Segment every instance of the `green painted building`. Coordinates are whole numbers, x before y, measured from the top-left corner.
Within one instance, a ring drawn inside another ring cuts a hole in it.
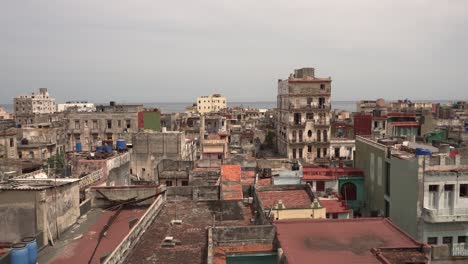
[[[364,209],[365,203],[365,197],[364,193],[365,189],[365,184],[364,177],[348,176],[340,176],[338,179],[338,186],[341,194],[346,201],[349,208],[356,212],[358,211],[360,212]],[[353,195],[353,191],[356,195],[352,197],[344,197],[344,195],[349,194]],[[350,188],[355,190],[347,190]]]

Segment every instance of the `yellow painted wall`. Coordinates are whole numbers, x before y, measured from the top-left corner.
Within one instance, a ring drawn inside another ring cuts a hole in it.
[[[274,219],[278,218],[278,220],[287,219],[302,219],[306,218],[317,219],[325,219],[326,217],[326,209],[324,208],[315,209],[309,208],[311,209],[284,209],[280,210],[276,209],[273,210],[274,218]]]

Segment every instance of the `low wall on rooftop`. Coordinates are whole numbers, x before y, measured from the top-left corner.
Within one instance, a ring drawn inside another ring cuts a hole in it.
[[[129,233],[122,241],[106,259],[103,263],[108,264],[125,263],[125,259],[131,251],[131,250],[138,242],[143,234],[147,230],[161,210],[165,202],[164,195],[160,195],[151,205],[145,213],[133,227],[129,232]]]
[[[220,191],[219,186],[180,186],[176,187],[167,187],[166,198],[168,201],[177,200],[198,200],[202,201],[213,200],[219,200],[220,195]]]
[[[231,227],[226,226],[220,227],[216,227],[212,228],[212,237],[214,245],[219,246],[229,245],[242,243],[247,244],[272,243],[275,237],[275,230],[274,226],[270,225],[255,225],[251,226],[247,226]]]
[[[132,198],[139,199],[147,198],[160,192],[162,190],[157,186],[141,186],[120,186],[114,187],[110,186],[96,187],[92,187],[90,191],[91,207],[97,207],[101,208],[104,207],[108,207],[112,204],[108,200],[104,199],[102,195],[98,191],[102,192],[107,198],[114,200],[124,200]],[[141,202],[140,201],[139,205],[149,205],[153,203],[156,198],[155,197]]]

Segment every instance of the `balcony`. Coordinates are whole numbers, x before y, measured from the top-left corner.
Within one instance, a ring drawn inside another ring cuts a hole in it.
[[[459,257],[468,256],[468,243],[459,243],[455,244],[452,244],[451,247],[451,255],[454,257]]]
[[[314,125],[316,127],[326,127],[330,126],[330,121],[327,119],[323,120],[315,120]]]
[[[289,106],[289,110],[293,110],[314,111],[330,111],[331,109],[331,105],[329,104],[323,104],[321,105],[312,103],[310,104],[300,105],[290,104]]]
[[[423,217],[425,222],[431,223],[454,222],[463,222],[468,221],[468,208],[440,209],[436,209],[424,208],[423,213]]]

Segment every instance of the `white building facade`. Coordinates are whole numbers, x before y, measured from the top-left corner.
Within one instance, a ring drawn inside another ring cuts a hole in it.
[[[30,95],[21,95],[14,98],[14,107],[15,115],[45,114],[54,113],[56,110],[56,106],[55,99],[49,96],[48,88],[39,88],[39,93],[33,93]]]

